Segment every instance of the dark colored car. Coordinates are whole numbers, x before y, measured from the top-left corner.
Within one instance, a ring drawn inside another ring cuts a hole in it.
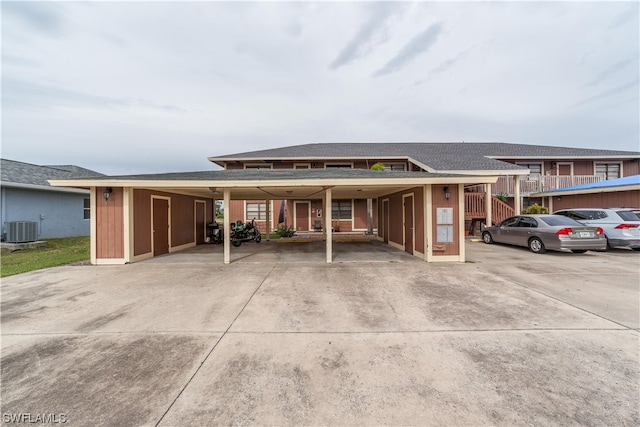
[[[583,253],[589,250],[606,251],[606,239],[602,227],[586,226],[568,217],[557,215],[520,215],[508,218],[495,226],[487,227],[482,232],[482,240],[488,244],[496,242],[527,247],[534,253],[543,253],[548,250],[563,251],[570,251],[576,253]]]

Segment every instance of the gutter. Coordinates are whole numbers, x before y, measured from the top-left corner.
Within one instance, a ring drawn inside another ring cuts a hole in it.
[[[0,187],[5,188],[13,188],[30,190],[34,190],[56,192],[72,193],[81,194],[85,194],[87,195],[91,193],[88,189],[70,188],[55,188],[51,186],[43,185],[31,184],[19,183],[0,181]]]

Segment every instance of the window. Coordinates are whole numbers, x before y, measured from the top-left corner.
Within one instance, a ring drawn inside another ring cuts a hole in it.
[[[508,227],[515,227],[519,219],[519,217],[512,217],[507,219],[501,223],[501,226]]]
[[[587,220],[599,219],[608,218],[606,212],[599,210],[569,210],[565,211],[556,212],[555,214],[562,215],[578,221]]]
[[[620,163],[595,163],[595,174],[604,176],[606,180],[616,179],[621,177],[621,167]]]
[[[246,202],[246,216],[247,220],[255,219],[258,220],[266,220],[266,203]]]
[[[90,204],[90,200],[89,198],[85,198],[84,201],[84,219],[89,219],[91,218],[90,213],[91,213]]]
[[[353,165],[349,163],[344,163],[346,164],[325,164],[325,167],[328,168],[349,168],[349,169],[353,168]]]
[[[393,170],[401,171],[405,171],[406,169],[406,165],[403,163],[385,163],[384,166],[385,166],[385,170],[390,170],[395,171]]]
[[[517,163],[517,165],[530,169],[530,173],[531,175],[536,174],[541,175],[542,173],[542,164],[540,163]]]
[[[351,200],[345,200],[341,201],[332,201],[332,219],[352,219],[352,207]]]
[[[640,214],[633,211],[617,211],[616,213],[625,221],[638,221],[640,218]]]
[[[245,169],[272,169],[272,165],[270,164],[246,164],[244,165]]]
[[[540,219],[543,222],[550,226],[561,226],[566,225],[573,226],[577,225],[574,220],[566,216],[562,216],[553,214],[556,216],[548,216]]]
[[[518,227],[532,228],[536,228],[537,224],[536,220],[530,217],[522,217],[518,223]]]

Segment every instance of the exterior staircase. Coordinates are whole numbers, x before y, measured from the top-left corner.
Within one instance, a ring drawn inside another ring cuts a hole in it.
[[[465,192],[465,218],[466,222],[470,223],[469,234],[473,235],[477,224],[482,223],[486,221],[486,193],[482,192]],[[515,210],[511,206],[492,195],[492,225],[502,221],[511,216],[515,215]]]

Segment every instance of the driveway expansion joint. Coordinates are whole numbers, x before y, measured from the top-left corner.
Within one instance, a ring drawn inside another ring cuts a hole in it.
[[[537,293],[546,297],[567,305],[576,309],[587,313],[620,326],[627,330],[636,330],[635,328],[628,326],[614,320],[608,318],[576,305],[563,300],[557,297],[552,296],[546,293],[536,289],[531,288],[526,285],[519,283],[511,279],[507,278],[506,280],[511,283],[515,285],[536,293]]]
[[[232,320],[227,328],[215,342],[212,347],[201,362],[195,371],[183,387],[175,398],[167,408],[155,425],[156,427],[159,426],[168,413],[182,395],[186,389],[188,387],[219,344],[251,301],[255,295],[275,269],[278,266],[276,262],[252,293],[233,320]]]

